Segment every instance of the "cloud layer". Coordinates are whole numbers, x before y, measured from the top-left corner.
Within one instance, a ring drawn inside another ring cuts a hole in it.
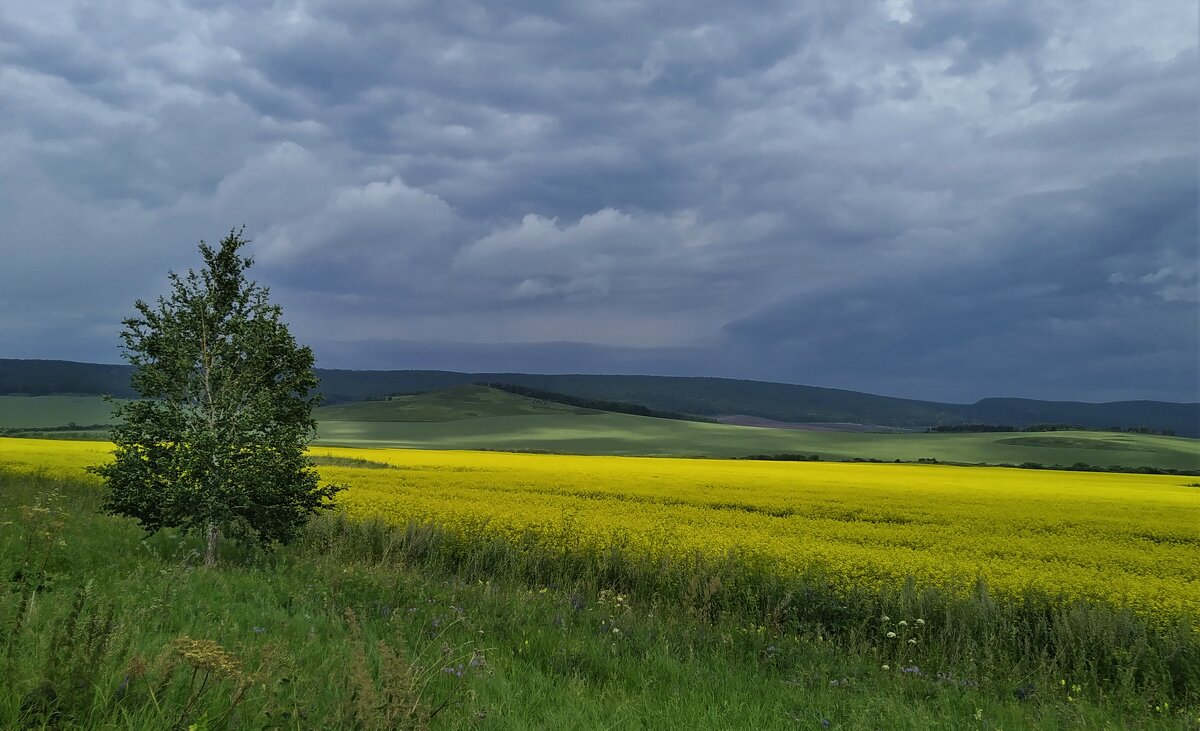
[[[1200,401],[1200,232],[1197,227],[1200,91],[1195,2],[840,0],[800,3],[513,2],[336,0],[285,3],[131,0],[118,6],[14,0],[0,8],[0,239],[0,356],[115,360],[119,319],[163,288],[165,271],[196,265],[195,243],[246,223],[262,279],[325,366],[690,374],[761,378],[946,400],[1002,395],[1099,400],[1130,398]]]

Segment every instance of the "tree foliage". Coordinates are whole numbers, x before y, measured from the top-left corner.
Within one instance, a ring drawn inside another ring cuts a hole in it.
[[[213,563],[220,534],[245,543],[288,543],[312,514],[331,505],[339,486],[323,485],[304,452],[316,426],[311,409],[319,402],[312,350],[298,345],[283,321],[280,307],[269,302],[268,290],[245,277],[253,261],[238,252],[248,242],[236,228],[215,249],[202,241],[199,246],[205,267],[182,275],[169,271],[170,293],[152,305],[138,299],[136,316],[123,320],[122,349],[133,369],[132,384],[142,399],[116,407],[121,424],[112,431],[115,461],[89,469],[106,480],[105,510],[137,519],[150,533],[169,526],[207,536],[206,563]]]

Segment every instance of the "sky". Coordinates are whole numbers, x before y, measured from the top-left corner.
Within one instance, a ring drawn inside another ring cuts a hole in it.
[[[136,301],[165,292],[167,271],[200,266],[197,245],[245,225],[256,280],[269,287],[298,340],[313,347],[320,367],[697,375],[773,380],[959,403],[994,396],[1095,401],[1138,399],[1200,401],[1200,65],[1196,0],[809,0],[805,2],[469,0],[121,0],[5,0],[0,15],[0,357],[120,362],[117,334]]]

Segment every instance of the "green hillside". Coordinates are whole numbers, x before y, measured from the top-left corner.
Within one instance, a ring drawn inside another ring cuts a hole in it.
[[[319,422],[344,421],[371,422],[437,422],[501,416],[542,415],[570,415],[593,414],[600,412],[545,401],[522,397],[484,386],[466,385],[424,394],[395,396],[380,400],[362,401],[317,408],[315,415]]]
[[[43,396],[0,396],[0,429],[10,430],[25,429],[43,429],[63,427],[71,425],[85,426],[113,424],[112,413],[113,405],[98,396],[47,395]]]
[[[944,462],[1005,464],[1037,463],[1048,466],[1082,463],[1094,466],[1152,467],[1160,469],[1200,470],[1200,442],[1176,437],[1086,432],[1056,432],[1051,435],[995,434],[886,434],[770,429],[658,419],[618,414],[604,413],[582,416],[558,415],[501,416],[437,422],[323,421],[318,426],[318,443],[328,445],[438,449],[473,449],[628,455],[674,455],[704,457],[741,457],[760,454],[818,455],[825,460],[869,459],[914,461],[931,458]]]
[[[914,461],[921,459],[966,463],[1116,466],[1187,470],[1200,470],[1200,441],[1147,435],[1068,431],[1032,434],[1007,432],[979,434],[859,433],[760,428],[662,419],[579,409],[527,398],[481,386],[463,386],[427,394],[319,408],[318,443],[332,445],[442,449],[483,449],[594,454],[744,457],[751,455],[817,455],[826,460],[868,459]]]
[[[1106,432],[990,433],[978,434],[860,433],[761,428],[652,418],[584,409],[523,397],[482,386],[461,386],[433,393],[318,408],[317,444],[438,449],[479,449],[625,455],[675,455],[705,457],[744,457],[752,455],[817,455],[826,460],[872,459],[913,461],[930,458],[945,462],[1005,464],[1032,463],[1067,466],[1082,463],[1094,466],[1151,467],[1161,469],[1200,470],[1200,441],[1182,438]],[[87,432],[60,429],[74,422],[77,426],[111,423],[110,405],[99,397],[45,396],[41,397],[0,397],[0,429],[32,429],[51,437],[89,436]]]
[[[1200,436],[1200,403],[1133,401],[1105,403],[1060,402],[1003,398],[984,399],[974,404],[953,404],[890,397],[830,388],[722,378],[609,375],[548,375],[509,373],[462,373],[446,371],[362,371],[317,369],[327,404],[349,402],[398,394],[415,394],[475,383],[502,383],[555,392],[585,399],[636,404],[655,410],[708,416],[741,414],[788,422],[844,422],[914,428],[942,425],[1003,424],[1021,427],[1042,423],[1065,423],[1093,429],[1144,427],[1157,430],[1169,430],[1183,436]],[[0,359],[0,394],[108,394],[131,397],[129,366],[77,363],[61,361]]]

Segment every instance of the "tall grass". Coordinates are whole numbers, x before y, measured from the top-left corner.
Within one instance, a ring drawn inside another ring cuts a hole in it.
[[[785,582],[741,555],[668,561],[619,542],[587,551],[558,537],[528,534],[512,543],[452,533],[430,525],[393,526],[329,515],[312,522],[299,544],[273,553],[245,553],[226,545],[223,565],[211,571],[198,566],[198,543],[165,531],[147,540],[129,522],[99,514],[96,485],[0,472],[0,728],[533,728],[745,728],[1200,727],[1197,632],[1188,626],[1156,627],[1116,610],[1031,595],[1020,602],[998,602],[981,584],[972,597],[951,597],[902,585],[882,594],[833,585],[816,573]]]
[[[648,605],[683,612],[702,623],[729,621],[759,625],[774,633],[816,636],[876,657],[884,663],[977,677],[998,667],[1015,676],[1069,679],[1113,697],[1152,698],[1189,706],[1200,702],[1200,628],[1185,620],[1163,626],[1120,608],[1036,593],[1002,601],[992,596],[981,579],[966,598],[934,589],[917,589],[911,582],[882,591],[866,590],[826,580],[817,569],[799,578],[786,578],[746,556],[730,553],[714,559],[698,553],[685,560],[672,560],[665,554],[632,549],[618,538],[601,549],[574,545],[565,537],[528,532],[515,541],[444,530],[434,525],[411,524],[400,528],[381,521],[354,521],[334,514],[313,521],[303,539],[303,550],[339,561],[402,565],[433,573],[456,573],[472,579],[504,580],[557,587],[593,594],[613,589]]]

